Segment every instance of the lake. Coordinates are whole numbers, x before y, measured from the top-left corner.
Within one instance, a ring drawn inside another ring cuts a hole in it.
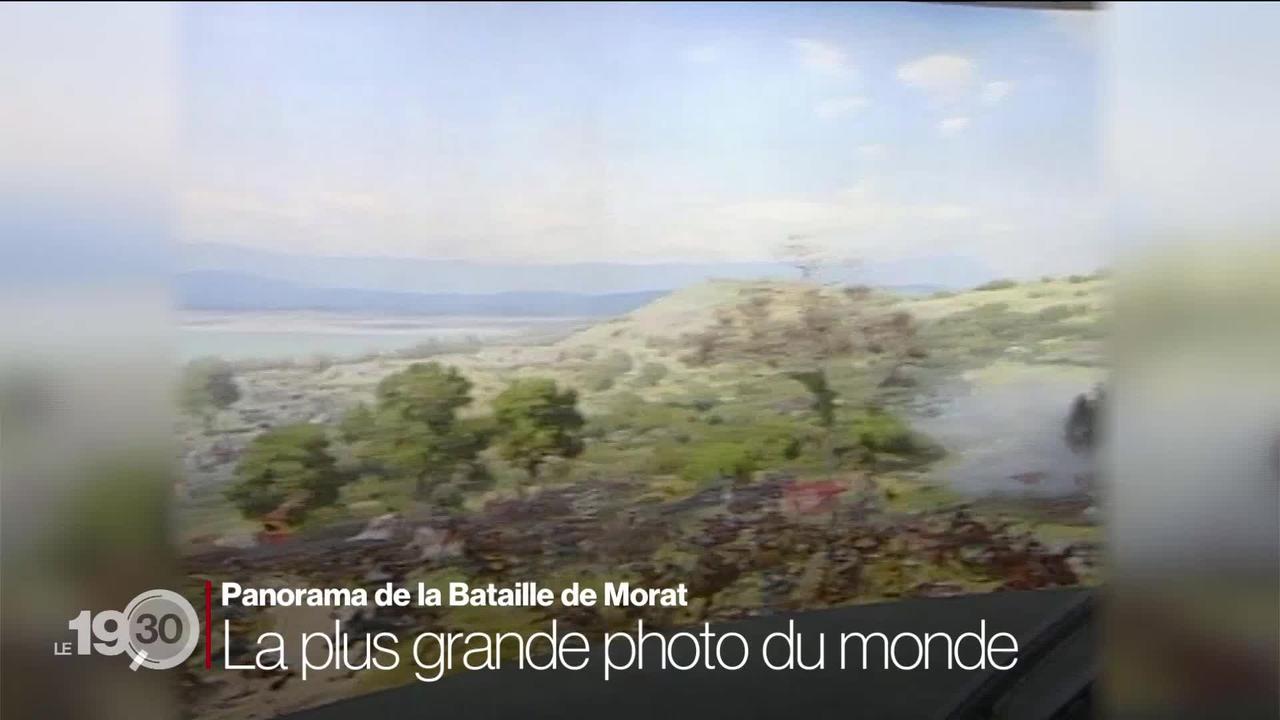
[[[416,316],[375,316],[301,312],[256,312],[250,313],[188,311],[181,313],[178,330],[178,355],[184,361],[197,357],[213,355],[230,360],[265,359],[304,359],[320,356],[342,358],[407,349],[428,342],[476,342],[525,341],[565,334],[588,323],[581,318],[463,317]]]

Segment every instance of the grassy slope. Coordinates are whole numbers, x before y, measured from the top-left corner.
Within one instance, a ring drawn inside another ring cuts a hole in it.
[[[745,298],[768,297],[770,322],[795,323],[809,288],[798,283],[715,281],[675,292],[625,316],[605,321],[549,345],[496,347],[432,358],[458,367],[474,382],[472,413],[485,413],[490,399],[516,376],[545,376],[580,390],[582,408],[599,434],[583,459],[564,471],[563,477],[582,477],[598,473],[652,472],[651,448],[681,428],[711,421],[733,426],[786,416],[804,419],[809,400],[803,388],[760,364],[732,357],[703,367],[688,364],[688,337],[715,327],[731,336],[744,331],[743,309]],[[1005,289],[973,291],[922,298],[906,298],[878,292],[856,297],[835,288],[821,290],[838,308],[884,314],[904,309],[917,319],[927,357],[913,364],[922,385],[959,375],[991,380],[1002,367],[1096,366],[1106,308],[1103,279],[1034,281]],[[335,422],[348,407],[370,399],[379,379],[415,361],[383,358],[320,368],[295,367],[244,372],[240,378],[246,397],[217,421],[231,446],[241,445],[256,433],[256,420],[274,423],[300,421]],[[252,528],[236,518],[215,489],[230,477],[230,463],[193,474],[183,527],[186,538]],[[894,404],[917,394],[918,388],[887,390],[877,387],[883,371],[857,352],[831,369],[831,380],[847,409],[857,409],[872,400]],[[404,488],[364,482],[346,488],[347,507],[322,514],[316,523],[352,515],[368,516],[406,505]],[[183,428],[186,448],[206,448],[212,440],[193,425]],[[496,462],[500,493],[513,473]],[[629,419],[621,428],[617,416]]]

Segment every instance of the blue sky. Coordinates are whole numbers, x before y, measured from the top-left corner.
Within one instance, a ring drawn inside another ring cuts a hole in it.
[[[998,273],[1028,274],[1089,269],[1103,261],[1099,236],[1097,50],[1091,14],[905,4],[873,5],[246,5],[185,6],[181,17],[179,86],[183,95],[181,230],[184,241],[232,243],[284,252],[541,262],[600,260],[627,262],[768,260],[789,235],[802,235],[834,255],[871,261],[961,255],[979,259]]]

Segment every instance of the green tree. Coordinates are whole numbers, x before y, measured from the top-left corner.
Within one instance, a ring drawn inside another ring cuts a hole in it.
[[[459,409],[471,403],[470,391],[473,385],[454,367],[441,365],[437,362],[422,362],[413,364],[404,370],[388,376],[378,384],[376,395],[380,409],[390,410],[408,420],[425,423],[434,427],[443,427],[456,423],[456,414]]]
[[[235,380],[233,367],[224,360],[214,357],[208,357],[191,361],[183,371],[179,389],[179,402],[183,410],[191,414],[200,416],[207,431],[211,427],[213,414],[230,406],[239,400],[241,395]]]
[[[828,475],[834,474],[836,461],[835,452],[834,429],[838,394],[830,387],[825,370],[820,369],[789,373],[788,377],[800,383],[811,394],[811,407],[817,416],[820,425],[823,429],[825,438],[825,452]]]
[[[789,373],[788,377],[800,383],[810,392],[812,399],[811,407],[817,415],[821,426],[828,430],[833,426],[835,419],[837,393],[831,389],[824,370],[818,369],[809,371]]]
[[[530,378],[516,381],[496,397],[493,403],[494,417],[499,435],[499,448],[503,458],[524,470],[532,482],[537,480],[539,468],[548,457],[573,458],[583,451],[582,430],[585,421],[577,408],[577,392],[571,389],[560,390],[552,379]]]
[[[359,406],[344,418],[341,429],[345,440],[355,445],[356,453],[361,459],[397,474],[414,478],[416,497],[424,498],[431,487],[447,482],[460,470],[473,470],[479,453],[488,445],[488,434],[478,423],[461,421],[457,412],[471,402],[471,383],[455,368],[429,362],[415,364],[382,380],[376,391],[377,407]]]
[[[248,446],[235,471],[237,480],[225,494],[247,518],[260,518],[276,511],[282,511],[290,523],[299,524],[311,510],[335,503],[344,480],[329,449],[329,440],[322,426],[303,423],[278,427],[260,435]]]

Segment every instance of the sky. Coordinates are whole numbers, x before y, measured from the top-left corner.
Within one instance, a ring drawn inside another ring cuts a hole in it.
[[[903,4],[303,5],[239,4],[184,6],[179,19],[180,235],[185,242],[227,243],[283,253],[529,262],[712,262],[775,259],[788,238],[799,238],[840,260],[878,262],[920,257],[970,257],[1000,274],[1025,275],[1093,269],[1106,260],[1100,233],[1098,71],[1095,13]]]

